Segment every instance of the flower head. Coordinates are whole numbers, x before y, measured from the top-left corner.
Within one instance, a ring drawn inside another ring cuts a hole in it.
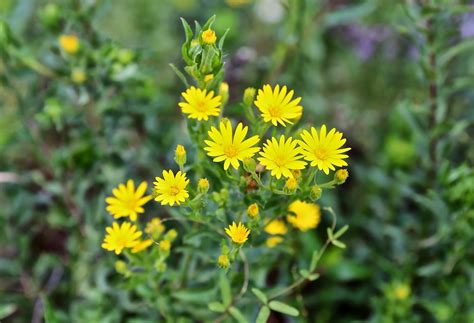
[[[74,68],[71,72],[71,78],[73,82],[77,84],[81,84],[85,82],[87,80],[87,76],[85,72],[82,68]]]
[[[119,226],[118,222],[113,222],[112,227],[107,227],[106,229],[107,235],[106,235],[101,247],[109,251],[114,251],[117,255],[121,253],[123,249],[128,248],[132,248],[141,242],[139,239],[143,232],[137,230],[137,226],[129,222],[124,222]]]
[[[209,182],[207,178],[200,178],[198,182],[198,192],[202,194],[207,193],[209,189]]]
[[[325,174],[329,174],[329,170],[335,170],[334,166],[340,167],[348,165],[344,160],[349,156],[342,153],[349,151],[352,148],[342,148],[347,139],[343,139],[343,134],[339,132],[338,133],[334,127],[328,134],[325,125],[322,125],[319,133],[313,126],[311,129],[311,133],[306,130],[304,130],[301,134],[302,141],[300,141],[300,146],[303,150],[302,153],[307,161],[311,161],[311,166],[317,166],[319,170],[323,170]]]
[[[290,204],[289,209],[290,214],[287,215],[287,219],[293,226],[301,231],[306,231],[313,228],[316,228],[320,221],[321,215],[320,210],[320,206],[316,204],[311,203],[307,203],[299,200],[296,200]]]
[[[254,204],[249,205],[247,209],[247,214],[250,215],[248,216],[253,218],[258,216],[259,214],[259,208],[257,204],[256,203],[252,203]]]
[[[165,228],[165,226],[161,223],[161,219],[157,218],[154,218],[146,224],[145,232],[153,237],[153,239],[158,239],[159,236],[164,232]]]
[[[272,236],[268,238],[267,238],[266,242],[266,246],[270,248],[273,248],[279,244],[283,241],[283,237],[279,236]]]
[[[239,166],[239,162],[251,157],[261,149],[258,147],[253,147],[259,140],[259,136],[253,136],[245,140],[248,130],[248,126],[243,126],[241,122],[237,126],[233,134],[232,124],[228,121],[220,121],[219,130],[214,127],[212,127],[208,134],[211,140],[205,140],[206,147],[204,148],[210,157],[214,157],[213,162],[220,162],[224,161],[224,169],[227,170],[231,164],[237,170]]]
[[[152,245],[153,241],[154,240],[148,239],[144,239],[146,240],[141,240],[137,245],[132,248],[132,253],[138,253],[146,249],[151,245]]]
[[[264,229],[268,234],[275,235],[283,235],[287,233],[287,227],[284,222],[284,221],[276,219],[277,220],[273,220],[267,223]]]
[[[250,230],[243,224],[239,222],[238,226],[234,221],[228,228],[225,228],[225,231],[230,238],[231,238],[234,243],[238,244],[242,244],[246,242],[250,233]]]
[[[78,52],[80,44],[79,41],[78,37],[75,35],[71,34],[69,35],[61,35],[59,38],[59,44],[62,49],[67,53],[70,54],[74,54]]]
[[[114,197],[107,197],[105,201],[108,205],[105,209],[116,218],[119,218],[129,216],[130,220],[134,221],[137,219],[137,215],[144,212],[143,204],[144,205],[153,198],[149,195],[144,196],[147,186],[147,182],[142,182],[135,191],[135,183],[131,179],[128,180],[126,185],[122,184],[112,190]]]
[[[224,268],[224,269],[229,267],[230,266],[230,262],[228,256],[226,255],[219,255],[217,262],[219,267]]]
[[[214,91],[207,92],[207,90],[202,90],[192,86],[186,90],[182,95],[186,102],[181,102],[178,104],[181,108],[183,113],[187,114],[188,118],[202,120],[208,120],[210,116],[218,116],[220,112],[221,100],[221,95],[214,96]]]
[[[271,171],[271,175],[279,179],[283,176],[289,178],[293,178],[292,170],[299,169],[304,169],[306,162],[298,159],[304,158],[300,154],[301,148],[297,146],[297,141],[289,137],[286,141],[284,135],[279,137],[279,142],[274,136],[264,144],[263,150],[260,154],[259,160],[261,164]]]
[[[171,247],[171,242],[168,240],[162,240],[159,242],[159,246],[160,250],[165,251],[169,251]]]
[[[349,176],[349,173],[347,169],[340,169],[336,171],[334,175],[334,179],[338,184],[342,184],[346,181]]]
[[[160,202],[163,205],[168,205],[172,206],[175,204],[179,205],[186,200],[189,196],[188,192],[186,188],[189,182],[190,181],[186,178],[186,174],[178,171],[175,176],[172,170],[167,171],[163,169],[163,178],[157,177],[155,178],[156,182],[154,182],[154,190],[155,200]]]
[[[281,87],[277,84],[273,91],[270,85],[264,85],[263,88],[258,90],[257,98],[254,103],[255,105],[260,111],[265,122],[271,122],[275,127],[279,124],[286,127],[286,123],[293,124],[293,121],[301,117],[303,109],[299,104],[301,99],[300,97],[293,99],[294,90],[292,90],[287,93],[287,87],[285,86]]]
[[[187,156],[185,148],[181,145],[179,143],[176,147],[175,151],[175,155],[174,159],[177,164],[182,167],[186,162]]]
[[[296,190],[298,186],[298,183],[296,179],[294,178],[288,178],[285,183],[284,189],[288,191],[288,192],[292,192]]]
[[[216,42],[217,38],[215,32],[211,29],[206,29],[202,34],[202,39],[204,43],[209,44],[213,44]]]

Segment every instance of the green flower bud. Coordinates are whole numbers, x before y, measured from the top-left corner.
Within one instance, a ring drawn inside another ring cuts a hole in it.
[[[245,89],[243,97],[243,101],[245,105],[250,106],[253,102],[255,97],[256,91],[256,89],[251,87],[250,87],[246,89]]]
[[[244,169],[248,172],[251,173],[255,172],[256,168],[256,163],[254,159],[252,158],[245,158],[243,161],[243,165]]]
[[[317,185],[316,185],[312,187],[311,190],[310,196],[312,200],[317,201],[315,200],[319,200],[322,194],[322,188]]]

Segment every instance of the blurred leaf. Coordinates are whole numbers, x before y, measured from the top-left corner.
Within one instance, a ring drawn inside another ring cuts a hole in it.
[[[0,304],[0,319],[4,319],[11,315],[12,314],[17,310],[17,305],[15,304]]]
[[[271,309],[281,313],[286,314],[292,316],[297,316],[299,315],[299,311],[295,308],[291,306],[286,304],[279,301],[270,301],[269,304],[268,304]]]
[[[248,321],[244,316],[238,309],[234,307],[230,307],[229,310],[229,312],[236,321],[240,323],[247,323]]]
[[[223,313],[225,311],[225,307],[222,303],[218,302],[212,302],[208,304],[209,309],[214,312]]]
[[[258,314],[256,319],[256,323],[266,323],[270,315],[270,310],[267,306],[263,306],[260,310]]]
[[[229,280],[225,272],[223,270],[220,275],[219,282],[222,300],[225,307],[228,307],[231,303],[232,299],[231,288]]]
[[[252,288],[251,290],[254,295],[264,304],[267,304],[268,300],[267,296],[259,289],[255,288]]]

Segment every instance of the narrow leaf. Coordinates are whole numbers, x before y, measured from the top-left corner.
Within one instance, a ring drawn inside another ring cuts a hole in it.
[[[225,32],[221,37],[218,43],[218,48],[222,51],[225,39],[230,29],[228,28]]]
[[[349,228],[349,225],[346,225],[344,226],[334,234],[334,238],[337,239],[343,235]]]
[[[220,278],[219,281],[220,288],[222,300],[225,307],[229,306],[231,303],[232,297],[230,283],[228,278],[225,272],[221,272]]]
[[[171,67],[178,77],[184,84],[187,87],[185,88],[189,88],[189,84],[185,76],[174,64],[170,63],[170,67]]]
[[[256,323],[266,323],[270,315],[270,310],[267,306],[263,306],[260,310],[258,314],[256,319]]]
[[[268,304],[271,309],[281,313],[286,314],[292,316],[297,316],[299,315],[299,311],[295,308],[291,306],[281,302],[277,301],[272,301]]]
[[[252,288],[252,291],[257,298],[264,304],[267,304],[268,300],[267,296],[260,290],[256,288]]]
[[[241,323],[245,323],[249,322],[247,320],[242,313],[238,309],[234,307],[230,307],[229,310],[229,312],[231,315],[237,322]]]
[[[342,249],[345,249],[346,247],[347,246],[343,243],[337,240],[332,240],[331,242],[333,245]]]
[[[222,313],[225,312],[225,308],[223,304],[219,302],[212,302],[208,304],[209,309],[214,312]]]

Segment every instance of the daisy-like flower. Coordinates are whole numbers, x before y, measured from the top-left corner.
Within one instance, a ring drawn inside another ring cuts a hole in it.
[[[168,205],[172,206],[175,204],[179,205],[186,200],[189,196],[188,192],[186,188],[189,183],[189,179],[186,178],[186,174],[178,171],[175,176],[172,170],[167,171],[163,169],[163,178],[157,177],[155,178],[156,182],[154,182],[154,191],[155,201],[159,201],[163,205]]]
[[[117,219],[123,217],[129,216],[131,221],[136,221],[137,215],[144,212],[143,204],[144,205],[153,198],[149,195],[144,195],[147,188],[147,182],[142,182],[135,191],[134,181],[130,179],[126,184],[119,184],[118,188],[112,189],[113,197],[107,197],[105,201],[108,205],[105,209]]]
[[[275,220],[268,222],[264,228],[265,232],[272,235],[283,235],[287,233],[287,227],[284,222],[284,221],[276,219],[277,220]]]
[[[141,240],[137,245],[132,248],[132,253],[138,253],[146,249],[151,245],[152,245],[153,241],[154,240],[148,239],[144,240]]]
[[[282,175],[287,178],[293,178],[292,170],[304,169],[307,162],[300,160],[304,157],[300,154],[302,149],[296,145],[298,142],[290,137],[286,140],[284,135],[280,135],[279,141],[273,137],[264,144],[263,151],[259,153],[261,157],[258,158],[259,162],[268,169],[271,170],[271,175],[277,177],[275,178],[280,179]]]
[[[275,127],[279,124],[285,127],[286,123],[293,124],[293,121],[301,117],[303,109],[299,104],[302,99],[299,97],[293,100],[294,91],[292,90],[288,92],[286,86],[281,87],[277,84],[273,90],[270,85],[264,85],[263,88],[258,90],[257,98],[254,103],[256,107],[260,110],[262,116],[265,122],[271,122]]]
[[[214,127],[212,127],[208,134],[211,140],[205,140],[206,147],[204,148],[209,156],[212,157],[214,162],[220,162],[224,161],[224,169],[227,170],[231,164],[236,170],[240,166],[239,161],[242,161],[246,158],[250,158],[261,149],[258,147],[252,147],[260,141],[259,136],[253,136],[245,140],[248,130],[248,126],[243,126],[241,122],[237,126],[233,134],[232,124],[228,121],[220,121],[219,130]]]
[[[161,223],[161,219],[157,218],[153,218],[152,220],[147,223],[145,230],[146,233],[150,235],[156,240],[165,230],[165,226]]]
[[[302,153],[307,161],[311,162],[311,166],[316,167],[320,170],[324,171],[325,174],[329,174],[329,170],[335,170],[335,166],[340,167],[347,166],[347,163],[343,160],[349,157],[345,154],[343,154],[352,148],[342,148],[346,141],[343,137],[343,134],[334,128],[327,134],[326,125],[322,125],[319,133],[313,126],[310,133],[305,129],[301,134],[302,141],[299,142],[301,148],[303,149],[301,153]]]
[[[114,251],[117,255],[121,253],[123,249],[128,248],[132,248],[136,246],[140,243],[139,239],[142,234],[142,232],[137,229],[136,225],[129,222],[124,222],[120,225],[116,222],[114,222],[111,227],[106,228],[107,235],[106,235],[101,247],[109,251]]]
[[[306,231],[317,227],[320,221],[321,217],[320,206],[316,204],[303,202],[305,201],[296,200],[290,204],[288,211],[291,213],[287,215],[288,222],[301,231]]]
[[[233,242],[240,245],[246,242],[250,233],[250,230],[243,224],[239,222],[238,226],[234,221],[231,226],[230,224],[229,227],[225,229],[226,234],[231,238]]]
[[[77,53],[80,47],[80,43],[78,38],[76,35],[70,34],[64,34],[66,35],[61,35],[59,38],[59,44],[62,49],[67,53],[69,54],[73,54]]]
[[[284,240],[283,237],[279,236],[272,236],[268,238],[267,238],[266,242],[266,246],[270,248],[273,248],[279,244]]]
[[[210,116],[218,116],[220,113],[221,99],[220,95],[215,96],[213,91],[208,92],[204,90],[199,89],[193,86],[192,86],[182,93],[182,95],[186,102],[181,102],[178,104],[181,108],[182,112],[188,115],[188,118],[193,119],[203,120],[207,121]]]
[[[207,29],[207,30],[202,32],[202,40],[207,44],[213,44],[216,42],[217,38],[215,32],[211,29]]]

